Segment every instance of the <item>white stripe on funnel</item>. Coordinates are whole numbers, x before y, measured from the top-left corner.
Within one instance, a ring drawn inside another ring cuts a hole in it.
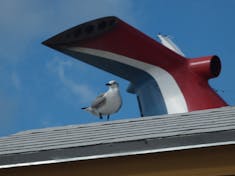
[[[164,99],[166,105],[167,111],[169,114],[178,113],[188,112],[188,109],[183,95],[179,87],[174,79],[168,72],[161,68],[160,67],[149,64],[121,55],[106,51],[95,49],[80,47],[69,47],[68,50],[74,51],[78,52],[92,55],[105,58],[111,60],[124,64],[134,67],[146,72],[152,76],[156,81],[158,85]]]

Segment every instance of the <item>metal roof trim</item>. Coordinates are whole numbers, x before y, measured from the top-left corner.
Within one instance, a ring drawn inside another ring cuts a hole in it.
[[[147,150],[139,151],[128,152],[116,153],[100,155],[87,156],[83,157],[78,157],[63,159],[58,159],[43,161],[31,162],[14,164],[2,165],[0,165],[0,169],[3,169],[20,167],[35,166],[40,165],[53,164],[69,162],[81,161],[86,160],[100,159],[104,158],[108,158],[124,156],[141,155],[145,154],[158,153],[174,151],[185,150],[202,148],[211,147],[221,146],[230,145],[235,145],[235,141],[229,141],[225,142],[222,142],[206,144],[193,145],[185,146],[174,147],[158,149]]]

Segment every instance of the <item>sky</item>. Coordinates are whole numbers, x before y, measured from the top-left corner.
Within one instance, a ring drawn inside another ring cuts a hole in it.
[[[222,71],[219,77],[210,81],[210,84],[229,105],[233,106],[235,102],[234,66],[235,62],[235,37],[234,33],[235,29],[235,0],[199,0],[195,1],[183,0],[100,0],[56,0],[52,1],[42,0],[0,0],[0,136],[6,136],[21,131],[42,128],[100,122],[101,120],[80,109],[88,104],[98,95],[107,90],[105,83],[112,79],[119,82],[123,99],[123,106],[119,112],[111,116],[111,120],[140,117],[135,95],[126,93],[128,82],[49,48],[42,45],[41,42],[62,31],[87,21],[106,16],[116,16],[127,22],[154,39],[158,40],[156,36],[159,32],[165,34],[170,35],[188,58],[194,58],[217,54],[222,60]]]

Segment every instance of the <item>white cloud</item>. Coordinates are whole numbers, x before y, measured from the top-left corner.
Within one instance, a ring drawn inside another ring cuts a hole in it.
[[[1,0],[0,11],[0,36],[1,40],[0,49],[0,65],[18,64],[18,65],[22,64],[21,60],[28,57],[27,56],[31,49],[36,49],[35,47],[32,48],[31,45],[40,47],[40,42],[68,28],[91,19],[98,18],[102,16],[112,15],[116,15],[120,17],[131,18],[131,1],[121,0],[101,0],[97,1],[91,0],[70,0],[66,1],[62,0],[53,1],[39,0]],[[72,92],[80,97],[84,100],[94,95],[90,88],[85,84],[78,84],[64,75],[64,67],[69,67],[68,63],[61,63],[58,68],[58,72],[60,79]],[[22,86],[20,78],[15,71],[11,71],[13,72],[10,76],[12,83],[17,90]],[[38,41],[37,45],[34,43]],[[4,74],[2,77],[6,77]]]
[[[21,88],[21,81],[19,76],[16,72],[12,72],[11,74],[11,78],[13,86],[18,90],[22,89]]]
[[[81,83],[77,83],[71,78],[66,77],[65,73],[65,69],[72,69],[73,63],[72,61],[64,61],[61,59],[55,58],[48,62],[47,66],[48,70],[49,70],[57,75],[60,81],[67,90],[74,95],[78,99],[80,103],[87,103],[91,101],[95,96],[96,95],[94,91],[88,85],[88,84]]]

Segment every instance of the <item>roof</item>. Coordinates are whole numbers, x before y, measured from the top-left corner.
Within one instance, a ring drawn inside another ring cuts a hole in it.
[[[9,136],[0,138],[0,169],[3,168],[43,164],[92,159],[110,157],[131,155],[161,152],[178,150],[213,146],[235,144],[235,107],[226,107],[180,114],[164,115],[122,120],[112,121],[82,125],[74,125],[33,130],[22,132]]]

